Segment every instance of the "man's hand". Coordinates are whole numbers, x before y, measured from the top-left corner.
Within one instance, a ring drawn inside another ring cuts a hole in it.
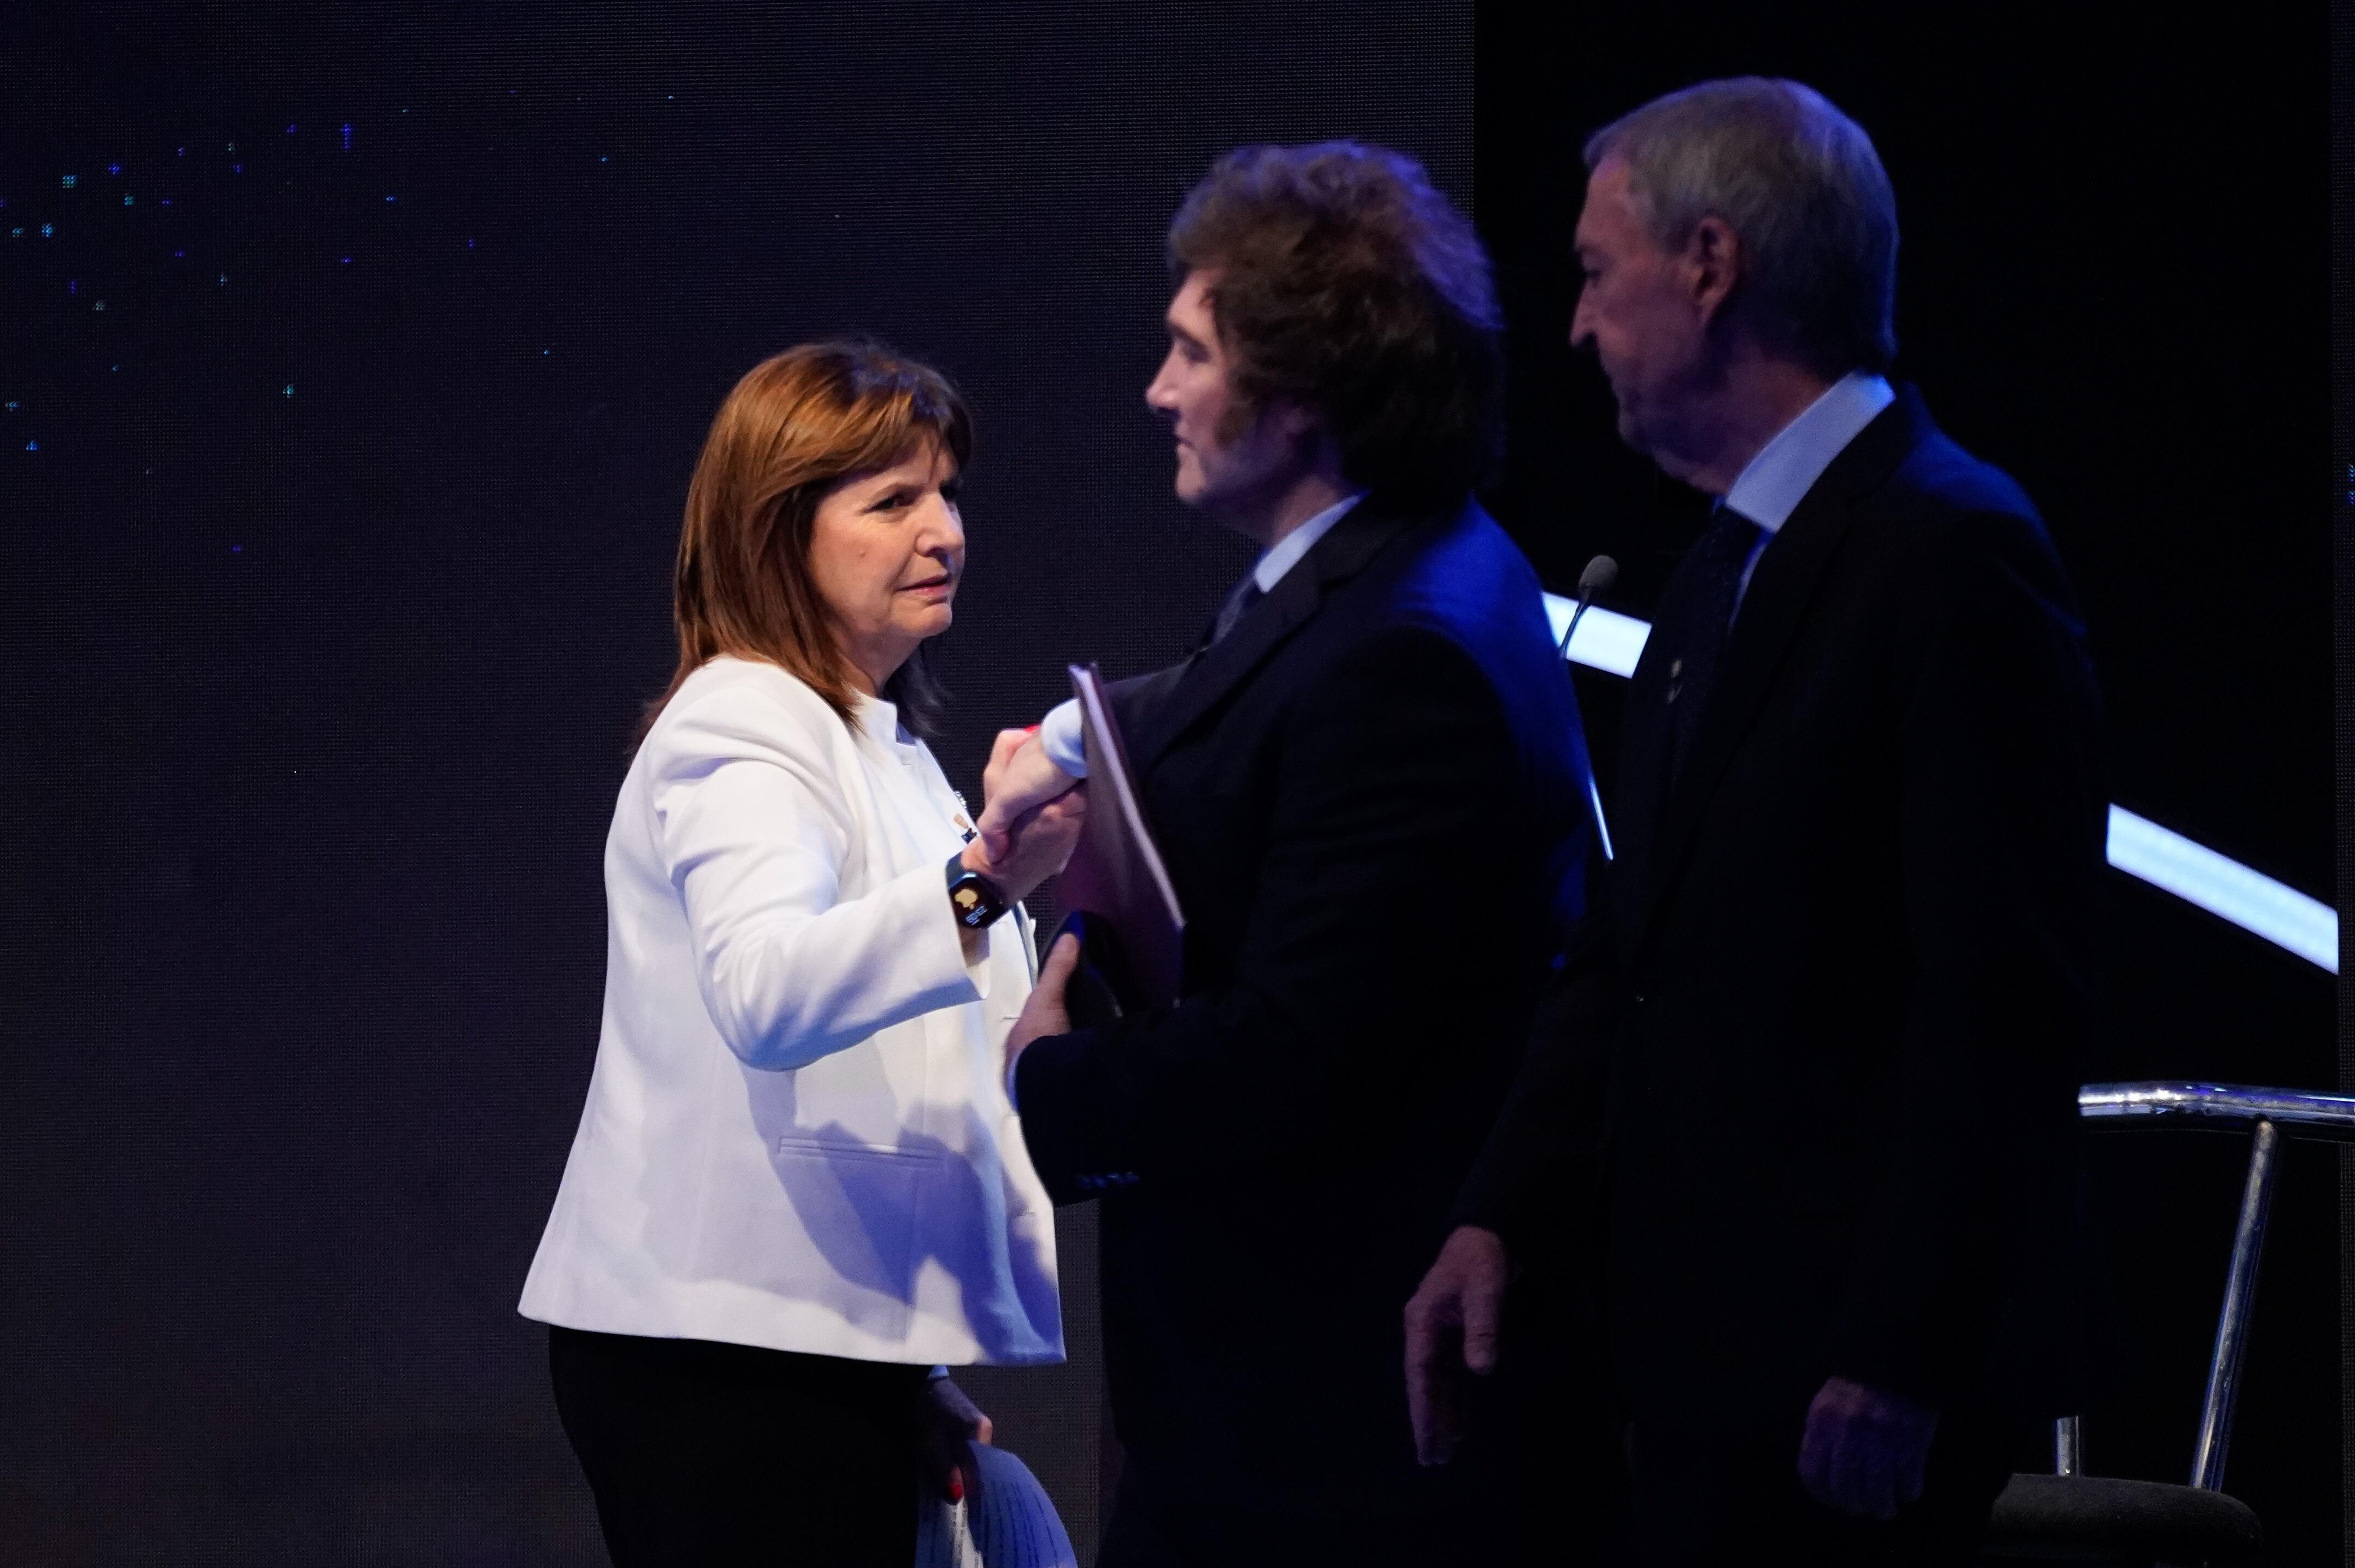
[[[1449,1235],[1437,1259],[1405,1307],[1405,1371],[1411,1419],[1419,1461],[1426,1467],[1446,1463],[1462,1434],[1463,1373],[1487,1375],[1496,1365],[1498,1317],[1508,1277],[1508,1257],[1502,1239],[1492,1231],[1464,1225]]]
[[[1934,1408],[1837,1376],[1830,1378],[1811,1402],[1798,1460],[1799,1475],[1807,1491],[1819,1502],[1849,1514],[1886,1520],[1922,1494],[1927,1456],[1939,1416]]]
[[[976,824],[984,851],[994,859],[1004,859],[1023,816],[1071,790],[1078,782],[1050,760],[1034,730],[1005,730],[997,735],[984,775],[985,808]]]
[[[925,1480],[950,1502],[978,1497],[979,1475],[969,1444],[991,1444],[994,1425],[951,1379],[940,1378],[929,1381],[918,1396],[916,1421],[919,1459]]]
[[[1038,981],[1007,1039],[1004,1069],[1009,1087],[1019,1054],[1035,1040],[1070,1032],[1071,1027],[1065,995],[1068,984],[1080,961],[1081,945],[1077,937],[1067,933],[1055,942],[1042,965]]]

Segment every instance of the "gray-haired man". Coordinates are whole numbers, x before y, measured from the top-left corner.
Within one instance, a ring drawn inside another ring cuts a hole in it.
[[[1593,347],[1618,400],[1621,434],[1669,473],[1721,499],[1712,524],[1668,584],[1631,688],[1614,824],[1620,851],[1606,901],[1582,931],[1553,1017],[1457,1209],[1458,1226],[1407,1311],[1409,1390],[1425,1461],[1444,1459],[1455,1435],[1452,1367],[1488,1368],[1509,1254],[1534,1234],[1599,1221],[1596,1265],[1612,1380],[1631,1422],[1634,1554],[1654,1563],[1968,1562],[2024,1440],[2069,1397],[2074,1335],[2066,1279],[2076,1173],[2075,1064],[2090,1010],[2105,807],[2096,773],[2095,692],[2070,592],[2036,511],[2016,485],[1940,434],[1915,392],[1889,386],[1896,233],[1893,196],[1866,133],[1806,87],[1756,79],[1707,83],[1642,107],[1590,141],[1574,343]]]

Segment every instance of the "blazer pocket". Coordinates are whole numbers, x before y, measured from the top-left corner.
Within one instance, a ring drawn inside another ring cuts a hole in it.
[[[860,1145],[781,1138],[773,1149],[772,1161],[783,1195],[798,1221],[803,1244],[787,1235],[775,1239],[782,1247],[803,1254],[808,1275],[788,1293],[807,1296],[835,1308],[851,1324],[879,1338],[904,1338],[910,1322],[915,1275],[918,1211],[928,1175],[938,1159],[930,1154]]]

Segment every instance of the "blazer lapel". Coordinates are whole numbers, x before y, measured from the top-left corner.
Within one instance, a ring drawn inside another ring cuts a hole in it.
[[[1715,687],[1691,742],[1692,752],[1662,805],[1652,842],[1640,852],[1644,874],[1636,880],[1625,931],[1631,957],[1639,950],[1680,870],[1683,856],[1715,791],[1769,692],[1792,639],[1803,623],[1821,577],[1852,523],[1852,502],[1876,488],[1901,460],[1934,430],[1917,391],[1909,386],[1826,469],[1761,556],[1737,614]],[[1666,735],[1664,724],[1646,731],[1656,748]]]
[[[1225,636],[1175,670],[1176,681],[1163,688],[1156,680],[1151,698],[1136,705],[1140,710],[1130,741],[1132,764],[1141,773],[1193,724],[1242,682],[1320,608],[1327,592],[1358,572],[1395,537],[1412,528],[1419,519],[1376,510],[1369,499],[1352,508],[1273,589],[1251,608]]]

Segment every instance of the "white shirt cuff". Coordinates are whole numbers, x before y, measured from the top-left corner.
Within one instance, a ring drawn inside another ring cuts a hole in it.
[[[1080,708],[1076,699],[1069,699],[1059,705],[1046,715],[1039,727],[1039,739],[1050,761],[1072,778],[1085,778],[1088,773],[1084,745],[1084,734]]]

